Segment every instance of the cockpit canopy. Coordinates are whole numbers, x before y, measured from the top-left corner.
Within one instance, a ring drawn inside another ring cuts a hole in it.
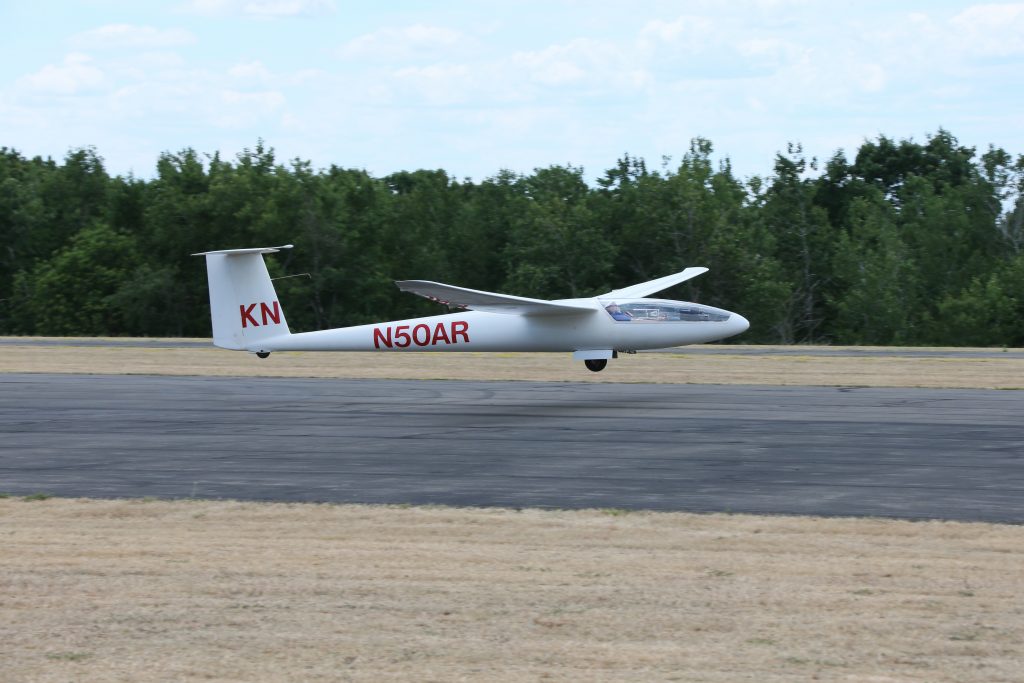
[[[685,302],[665,300],[642,299],[622,301],[602,300],[601,302],[610,316],[618,322],[699,322],[703,321],[720,322],[727,321],[730,316],[729,312],[704,305]]]

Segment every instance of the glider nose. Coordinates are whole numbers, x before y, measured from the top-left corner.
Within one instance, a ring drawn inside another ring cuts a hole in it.
[[[749,329],[750,325],[748,320],[740,314],[732,313],[728,322],[731,328],[731,334],[734,335],[742,333]]]

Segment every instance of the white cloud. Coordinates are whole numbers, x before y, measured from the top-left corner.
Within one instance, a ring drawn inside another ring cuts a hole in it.
[[[178,7],[181,12],[206,16],[239,16],[268,19],[301,16],[319,16],[334,13],[336,9],[334,0],[189,0]]]
[[[151,26],[139,26],[127,24],[111,24],[77,34],[72,39],[72,43],[78,46],[88,48],[134,48],[157,49],[184,45],[196,42],[196,37],[188,31],[180,28],[158,29]]]
[[[61,65],[47,65],[35,73],[22,77],[18,82],[28,89],[41,93],[63,95],[71,95],[95,90],[104,85],[106,79],[103,71],[95,66],[91,57],[81,53],[71,53],[66,56]]]
[[[428,106],[466,106],[482,108],[510,106],[521,107],[535,105],[545,108],[605,97],[609,91],[618,91],[629,97],[651,83],[650,75],[615,44],[587,39],[577,39],[564,44],[551,45],[539,50],[496,55],[490,59],[481,59],[414,64],[386,71],[375,70],[361,75],[361,84],[352,89],[379,105],[400,105],[406,109],[421,104]]]
[[[96,12],[69,32],[75,55],[41,50],[25,57],[6,85],[0,82],[0,128],[28,151],[62,149],[75,144],[96,144],[112,161],[144,144],[155,151],[187,145],[210,151],[226,144],[250,145],[260,135],[288,156],[308,153],[315,162],[362,165],[383,172],[428,165],[479,177],[505,167],[526,170],[551,163],[575,163],[598,173],[624,151],[654,159],[684,153],[693,135],[709,136],[721,153],[733,155],[738,174],[770,172],[772,155],[790,140],[803,141],[810,154],[821,156],[879,133],[920,137],[944,124],[968,144],[996,143],[1019,153],[1024,1],[981,0],[939,4],[913,3],[913,12],[875,0],[862,7],[797,0],[737,0],[731,5],[705,0],[633,4],[568,2],[531,5],[529,13],[511,5],[465,5],[457,13],[419,5],[366,5],[357,11],[337,2],[290,0],[173,0],[180,11],[235,20],[327,15],[338,7],[337,14],[315,24],[276,26],[269,42],[227,21],[181,23],[186,27],[203,26],[201,46],[177,50],[197,41],[188,31],[163,28],[155,17],[124,25],[114,12]]]
[[[704,42],[713,33],[714,25],[711,19],[704,16],[684,15],[670,21],[656,19],[647,23],[640,32],[641,41],[649,41],[680,44],[691,47]]]
[[[242,105],[247,108],[252,108],[262,112],[277,110],[285,104],[286,99],[284,95],[278,91],[244,92],[233,90],[226,90],[221,93],[221,98],[224,103],[230,105]]]
[[[228,71],[228,76],[241,82],[260,83],[268,82],[272,77],[272,73],[257,59],[256,61],[238,64],[232,67]]]
[[[741,18],[727,14],[723,16],[684,15],[672,20],[656,19],[646,23],[635,38],[633,52],[642,60],[645,69],[659,74],[663,81],[708,80],[717,81],[725,79],[764,77],[801,58],[804,50],[794,42],[753,27]]]
[[[805,6],[810,4],[815,0],[752,0],[751,4],[759,10],[767,12],[794,7]]]
[[[232,0],[187,0],[178,7],[179,11],[187,13],[209,16],[228,12],[233,5],[238,4]]]
[[[755,61],[777,67],[799,60],[806,52],[806,48],[789,41],[773,38],[754,37],[743,39],[736,43],[735,48],[742,57]]]
[[[954,32],[951,38],[975,53],[984,56],[1009,56],[1024,52],[1024,2],[1011,4],[988,4],[972,6],[955,16],[950,22]]]
[[[259,61],[241,62],[228,69],[190,66],[177,55],[158,52],[143,52],[126,54],[106,53],[102,60],[80,53],[69,54],[60,64],[48,65],[19,79],[15,88],[0,92],[0,101],[7,100],[9,109],[0,112],[0,127],[16,122],[22,132],[43,128],[60,132],[59,137],[81,140],[80,144],[100,144],[106,142],[100,131],[118,131],[114,137],[157,130],[157,135],[174,135],[186,138],[198,130],[214,128],[232,133],[271,136],[280,126],[288,110],[288,93],[313,86],[310,73],[276,76]],[[198,146],[201,141],[185,141]]]
[[[185,59],[177,53],[164,51],[155,51],[151,52],[143,52],[133,56],[133,62],[136,67],[142,69],[149,69],[153,68],[166,69],[176,69],[185,66]]]
[[[869,93],[876,93],[882,90],[886,84],[886,73],[884,68],[877,64],[869,63],[861,65],[856,74],[857,81],[863,91]]]
[[[454,65],[438,64],[421,67],[407,67],[397,70],[394,74],[400,85],[407,84],[415,91],[420,101],[431,106],[464,104],[476,98],[479,94],[474,81],[474,77],[467,65]]]
[[[308,15],[320,15],[330,13],[335,10],[334,2],[330,0],[252,0],[244,4],[243,11],[250,16],[263,17],[267,18],[278,17]]]
[[[539,51],[515,53],[509,60],[511,67],[532,81],[547,86],[565,86],[571,84],[578,84],[586,80],[598,78],[607,82],[619,80],[618,72],[622,65],[622,56],[612,45],[586,39],[576,39],[566,44],[550,46]]]
[[[454,30],[437,26],[413,25],[400,28],[386,28],[354,38],[340,49],[340,56],[347,58],[360,58],[391,62],[406,61],[410,59],[441,55],[448,49],[459,44],[464,38],[463,34]]]
[[[511,57],[512,70],[518,71],[532,81],[548,86],[565,85],[582,79],[587,73],[575,61],[571,56],[565,54],[564,50],[555,47],[540,52],[526,53],[519,53]]]

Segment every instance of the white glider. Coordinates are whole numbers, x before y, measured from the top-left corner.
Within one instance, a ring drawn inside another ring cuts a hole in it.
[[[461,311],[455,313],[294,334],[290,332],[263,257],[293,245],[274,247],[212,251],[195,254],[206,257],[214,344],[222,348],[252,352],[265,359],[272,351],[443,351],[570,352],[590,370],[599,371],[621,352],[664,348],[720,340],[746,331],[750,323],[741,315],[706,305],[644,297],[707,272],[707,268],[693,267],[668,276],[591,297],[550,301],[475,290],[429,281],[412,280],[396,282],[399,288]]]

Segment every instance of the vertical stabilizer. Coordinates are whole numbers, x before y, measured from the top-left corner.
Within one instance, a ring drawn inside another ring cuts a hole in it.
[[[213,251],[196,254],[206,257],[214,344],[224,349],[258,351],[263,350],[260,345],[262,341],[290,334],[282,309],[264,261],[264,254],[275,253],[292,245],[277,247]]]

